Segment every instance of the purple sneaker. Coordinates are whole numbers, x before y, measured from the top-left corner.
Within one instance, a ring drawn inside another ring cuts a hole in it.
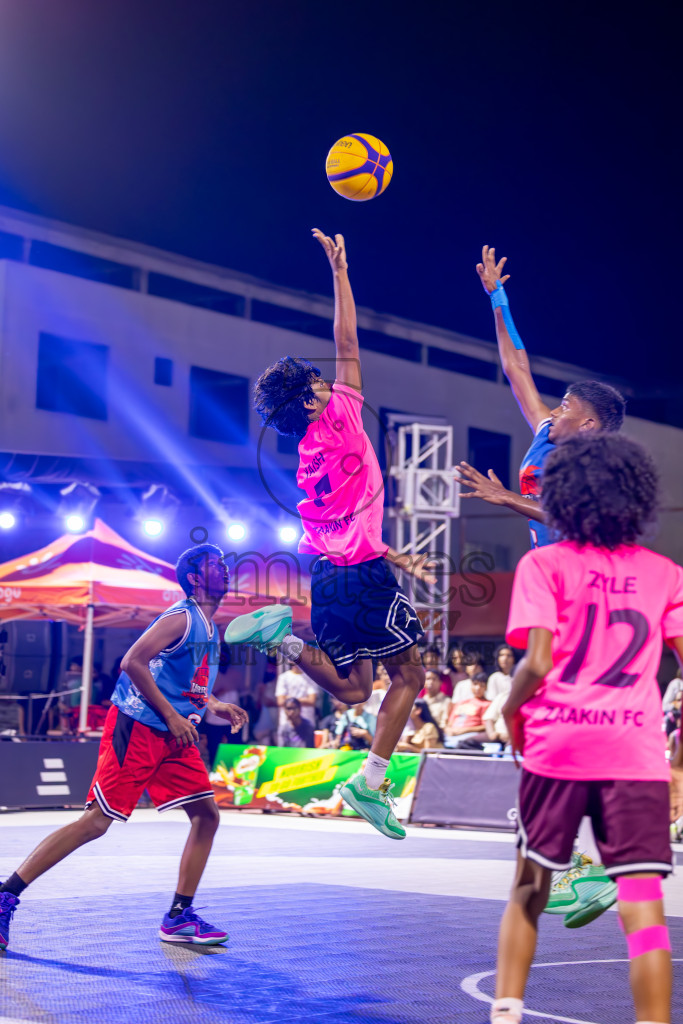
[[[18,897],[7,891],[0,893],[0,950],[5,950],[9,942],[9,928],[14,912],[20,901]]]
[[[219,944],[227,941],[229,937],[227,933],[209,924],[203,920],[194,912],[194,908],[191,906],[175,917],[165,914],[159,933],[159,938],[167,942],[203,944],[208,945]]]

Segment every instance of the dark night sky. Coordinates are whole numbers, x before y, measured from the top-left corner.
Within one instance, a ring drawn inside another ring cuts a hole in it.
[[[620,376],[671,383],[679,349],[674,298],[679,289],[680,139],[677,31],[660,5],[642,6],[640,16],[627,15],[627,8],[601,4],[393,3],[317,0],[57,0],[0,0],[0,202],[230,267],[296,288],[329,293],[328,267],[307,235],[311,225],[346,234],[357,301],[377,309],[492,339],[490,309],[473,270],[483,241],[509,257],[511,303],[518,326],[530,350]],[[385,195],[368,203],[352,203],[335,196],[324,178],[324,157],[336,137],[363,130],[383,138],[395,159],[395,178]]]

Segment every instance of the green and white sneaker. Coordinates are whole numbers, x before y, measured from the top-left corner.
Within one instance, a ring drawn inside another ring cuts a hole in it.
[[[393,811],[394,800],[392,795],[393,785],[388,779],[384,781],[377,791],[367,786],[364,774],[360,772],[348,780],[341,789],[340,793],[346,803],[355,811],[384,835],[392,839],[398,840],[405,839],[406,831],[397,820]]]
[[[233,644],[243,644],[256,647],[262,652],[279,646],[287,635],[291,633],[292,625],[292,608],[285,605],[273,605],[253,612],[239,616],[230,622],[225,631],[224,638],[226,643]]]
[[[548,902],[544,913],[565,915],[564,925],[569,928],[582,927],[598,917],[617,901],[617,886],[605,873],[604,866],[594,864],[587,855],[574,852],[572,856],[572,863],[569,869],[557,875],[552,886]]]

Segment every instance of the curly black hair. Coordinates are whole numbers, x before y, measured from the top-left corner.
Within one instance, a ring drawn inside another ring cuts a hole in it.
[[[556,448],[544,464],[542,502],[551,530],[561,538],[612,550],[623,544],[633,544],[649,525],[655,523],[658,503],[659,477],[654,461],[648,452],[637,443],[620,435],[591,432],[577,435]]]
[[[573,395],[581,401],[591,406],[599,421],[601,429],[608,432],[618,432],[623,424],[625,412],[625,400],[619,391],[610,385],[594,380],[572,383],[567,389],[567,394]]]
[[[312,381],[321,376],[320,370],[307,360],[299,357],[285,356],[263,372],[257,380],[254,387],[254,406],[259,413],[265,426],[272,427],[280,434],[298,437],[303,437],[309,424],[308,411],[303,404],[315,398],[311,385]]]

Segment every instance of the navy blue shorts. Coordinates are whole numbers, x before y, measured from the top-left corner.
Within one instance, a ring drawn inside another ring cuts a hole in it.
[[[414,645],[424,633],[415,610],[401,589],[386,560],[381,557],[354,565],[338,566],[322,556],[312,565],[311,604],[311,625],[319,646],[329,657],[342,677],[347,678],[353,664],[357,659],[387,660]]]
[[[518,846],[523,856],[551,869],[561,869],[569,867],[574,842],[582,817],[590,817],[595,838],[606,872],[611,877],[636,872],[658,872],[665,875],[671,872],[671,851],[669,835],[669,787],[665,781],[601,780],[589,781],[556,779],[540,776],[523,769],[519,792],[518,815]]]

